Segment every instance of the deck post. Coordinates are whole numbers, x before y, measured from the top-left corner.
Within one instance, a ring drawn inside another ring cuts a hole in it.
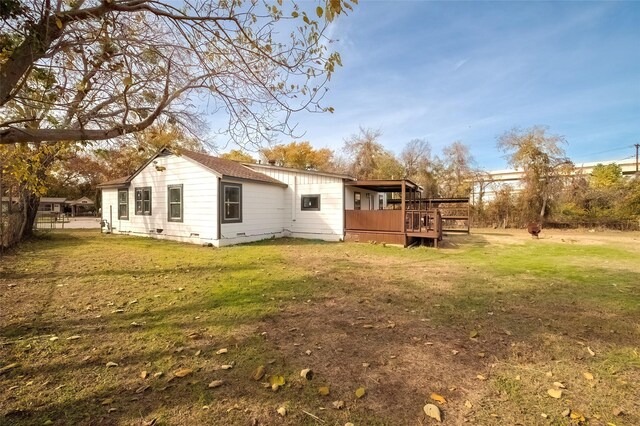
[[[401,203],[402,209],[401,207],[402,214],[401,216],[402,224],[401,228],[403,233],[403,245],[405,248],[407,244],[406,225],[406,182],[407,181],[403,180],[401,186]]]

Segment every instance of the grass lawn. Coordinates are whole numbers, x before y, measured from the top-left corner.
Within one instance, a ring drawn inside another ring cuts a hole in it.
[[[545,232],[540,240],[532,240],[522,231],[499,233],[489,231],[449,238],[444,249],[405,249],[368,244],[331,243],[286,239],[219,249],[140,238],[98,235],[95,231],[52,232],[0,258],[0,424],[35,425],[153,425],[244,425],[303,424],[408,425],[435,424],[422,410],[428,402],[440,406],[444,424],[513,425],[584,424],[597,425],[640,425],[640,234]],[[271,376],[282,376],[286,383],[275,392],[268,383]],[[259,381],[251,378],[260,365],[267,373]],[[312,381],[299,376],[306,367],[314,370]],[[431,394],[444,396],[446,403],[434,402]],[[562,390],[558,399],[549,395],[548,390]],[[362,386],[367,392],[357,399],[355,391]],[[319,387],[329,387],[329,395],[319,395]],[[220,387],[207,387],[214,380],[224,381]],[[334,401],[344,401],[343,409],[333,408]],[[275,410],[286,406],[284,418]]]

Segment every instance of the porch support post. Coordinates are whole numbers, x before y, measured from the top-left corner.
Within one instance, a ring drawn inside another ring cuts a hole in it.
[[[406,224],[406,181],[404,180],[402,181],[401,190],[401,197],[402,215],[401,213],[402,226],[401,228],[403,232],[403,246],[407,247],[405,246],[407,245]]]

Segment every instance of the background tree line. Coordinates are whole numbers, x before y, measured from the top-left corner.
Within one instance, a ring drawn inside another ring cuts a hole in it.
[[[621,229],[637,229],[640,216],[640,181],[639,177],[623,178],[620,166],[613,164],[596,166],[590,175],[579,174],[564,153],[564,137],[552,134],[545,127],[535,126],[528,129],[513,129],[499,136],[496,147],[504,153],[510,166],[523,172],[523,179],[518,187],[493,181],[490,174],[478,167],[467,146],[458,140],[444,147],[440,153],[434,153],[428,141],[421,139],[409,140],[398,155],[386,149],[380,142],[382,131],[364,128],[345,139],[341,150],[336,151],[326,148],[315,148],[308,140],[270,146],[251,153],[241,149],[233,149],[220,157],[242,162],[274,162],[277,166],[339,173],[359,179],[409,179],[422,186],[424,198],[441,198],[470,197],[472,204],[472,226],[522,227],[533,221],[550,226],[602,226]],[[130,174],[156,150],[165,145],[203,151],[203,144],[172,126],[154,126],[136,135],[136,144],[124,143],[107,148],[73,152],[56,163],[47,179],[47,195],[75,198],[85,195],[95,199],[100,195],[95,186],[100,182]]]

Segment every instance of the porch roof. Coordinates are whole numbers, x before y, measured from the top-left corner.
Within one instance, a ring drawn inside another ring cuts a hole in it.
[[[419,190],[423,189],[419,185],[407,179],[401,179],[399,180],[359,180],[351,182],[345,182],[345,186],[371,190],[377,192],[389,193],[392,192],[401,192],[403,181],[405,184],[406,188]]]

